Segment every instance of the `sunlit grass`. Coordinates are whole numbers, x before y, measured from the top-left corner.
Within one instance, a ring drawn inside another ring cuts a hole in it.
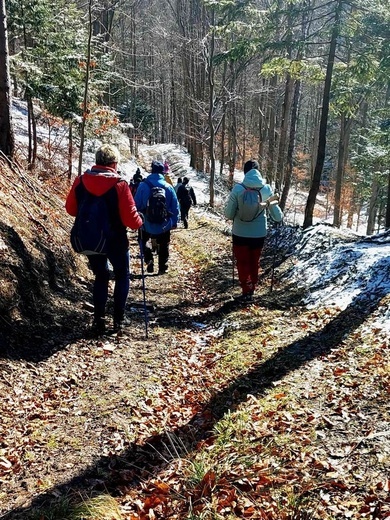
[[[118,504],[115,499],[108,495],[103,494],[95,497],[81,499],[78,503],[67,498],[60,499],[50,504],[50,507],[37,509],[27,518],[30,520],[123,520],[124,518],[121,514]]]

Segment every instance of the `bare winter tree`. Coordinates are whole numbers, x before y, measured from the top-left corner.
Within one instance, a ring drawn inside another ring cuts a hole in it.
[[[317,195],[319,191],[325,156],[327,133],[328,116],[329,114],[330,94],[334,62],[336,53],[337,41],[339,35],[340,25],[340,18],[343,4],[343,0],[339,0],[336,5],[335,12],[335,17],[329,49],[327,68],[324,86],[319,134],[317,157],[315,168],[305,210],[305,217],[303,225],[304,228],[310,227],[313,222],[313,214]]]
[[[0,86],[0,151],[8,157],[11,158],[14,152],[14,137],[12,128],[11,105],[10,83],[9,66],[8,42],[7,37],[7,22],[5,4],[5,0],[0,0]]]

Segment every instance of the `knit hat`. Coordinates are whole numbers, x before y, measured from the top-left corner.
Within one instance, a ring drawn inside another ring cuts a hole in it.
[[[259,164],[256,160],[250,159],[252,160],[248,160],[244,165],[244,174],[248,172],[253,169],[259,170]]]
[[[154,173],[163,174],[164,172],[164,167],[162,163],[157,161],[153,161],[151,167],[151,172]]]

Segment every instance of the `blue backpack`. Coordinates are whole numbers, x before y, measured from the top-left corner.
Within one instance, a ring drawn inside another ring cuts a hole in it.
[[[76,195],[78,206],[78,212],[73,226],[71,230],[71,244],[75,252],[86,255],[107,254],[109,243],[113,236],[115,228],[121,224],[118,207],[118,199],[115,185],[104,194],[98,197],[87,190],[81,180],[80,184],[76,188]]]
[[[149,186],[151,191],[148,199],[146,208],[145,213],[147,220],[151,223],[161,224],[168,220],[169,213],[167,208],[166,193],[165,188],[161,186],[155,186],[149,181],[146,178],[144,181]]]

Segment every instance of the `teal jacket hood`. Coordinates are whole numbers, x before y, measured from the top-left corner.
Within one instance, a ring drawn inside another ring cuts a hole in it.
[[[252,169],[246,173],[242,182],[246,187],[251,188],[256,188],[260,189],[264,187],[266,183],[265,179],[264,179],[259,171],[255,169]]]

